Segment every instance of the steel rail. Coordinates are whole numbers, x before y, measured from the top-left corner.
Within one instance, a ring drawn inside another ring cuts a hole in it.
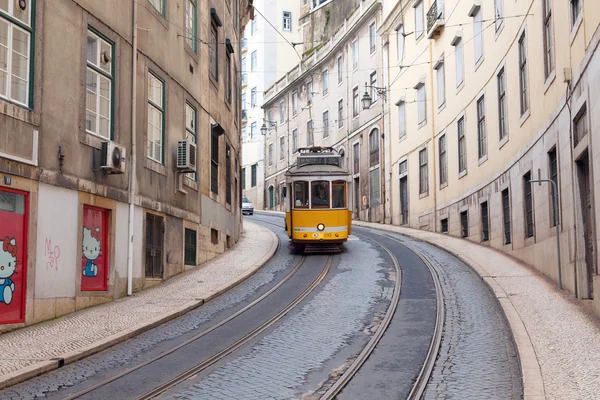
[[[237,341],[230,346],[214,355],[205,361],[190,369],[184,373],[160,386],[138,398],[140,400],[151,399],[165,392],[219,361],[269,328],[282,318],[307,297],[324,279],[328,273],[333,261],[333,256],[329,255],[325,266],[320,274],[310,286],[283,309],[274,316],[254,330]]]
[[[65,400],[70,400],[78,398],[113,382],[142,368],[167,356],[197,340],[222,326],[236,318],[256,305],[273,293],[293,276],[305,262],[307,256],[302,256],[297,264],[288,275],[287,275],[273,287],[268,291],[235,313],[216,324],[197,334],[174,347],[161,353],[142,363],[126,370],[105,380],[74,394],[68,396]]]
[[[376,244],[386,251],[391,258],[394,264],[396,272],[396,281],[392,298],[391,303],[387,310],[384,318],[369,342],[354,361],[342,375],[325,393],[320,400],[327,400],[334,399],[339,393],[350,381],[359,370],[364,363],[372,353],[387,329],[396,310],[399,300],[401,284],[401,269],[397,259],[386,246],[372,239],[364,237],[368,240]]]

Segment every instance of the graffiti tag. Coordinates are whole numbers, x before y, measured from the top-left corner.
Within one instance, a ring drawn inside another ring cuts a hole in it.
[[[47,238],[45,240],[45,257],[47,257],[47,261],[46,266],[47,271],[54,269],[58,272],[58,263],[60,256],[60,247],[56,246],[52,247],[51,239]]]

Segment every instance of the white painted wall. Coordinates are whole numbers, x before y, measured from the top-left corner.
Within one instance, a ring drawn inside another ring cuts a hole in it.
[[[35,298],[73,297],[75,295],[76,279],[81,263],[78,238],[79,229],[78,218],[78,212],[79,208],[77,191],[70,190],[40,183],[38,195],[38,214],[36,258],[37,262],[35,273]]]

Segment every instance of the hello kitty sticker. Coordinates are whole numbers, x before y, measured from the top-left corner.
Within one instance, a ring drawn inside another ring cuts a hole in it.
[[[106,210],[84,206],[82,240],[82,258],[81,281],[81,290],[100,291],[107,290],[107,245],[108,211]]]
[[[11,279],[15,273],[17,268],[17,243],[15,238],[6,237],[0,241],[0,302],[9,305],[11,304],[15,290],[15,282]]]

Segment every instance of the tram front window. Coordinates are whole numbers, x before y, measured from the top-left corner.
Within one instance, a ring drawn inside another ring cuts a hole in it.
[[[332,198],[333,208],[346,208],[346,192],[345,194],[346,183],[343,181],[334,181],[332,188]]]
[[[308,208],[309,205],[308,182],[298,181],[300,182],[295,182],[294,187],[294,206],[297,208]]]
[[[329,181],[316,181],[312,183],[312,196],[311,200],[313,208],[329,208],[330,204]]]

